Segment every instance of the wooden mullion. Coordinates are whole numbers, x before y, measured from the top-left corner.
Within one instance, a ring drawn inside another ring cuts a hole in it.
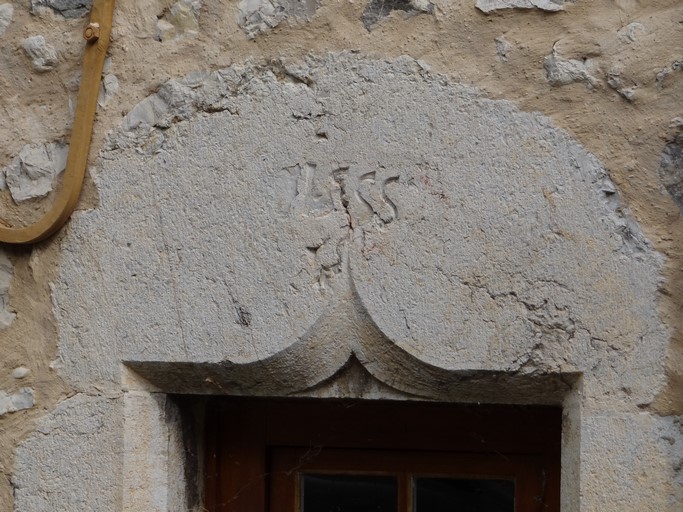
[[[413,512],[412,485],[412,477],[410,473],[406,471],[402,471],[399,475],[399,493],[398,512]]]
[[[215,511],[217,506],[219,489],[221,484],[220,480],[219,441],[217,437],[218,423],[220,419],[210,414],[207,418],[205,429],[204,473],[204,507],[209,511]]]

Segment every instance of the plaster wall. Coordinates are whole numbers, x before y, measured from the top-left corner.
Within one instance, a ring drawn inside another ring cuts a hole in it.
[[[33,248],[2,247],[0,275],[0,510],[184,510],[200,505],[196,470],[187,456],[192,422],[175,394],[291,395],[559,404],[566,409],[563,436],[563,510],[678,510],[683,502],[682,282],[681,59],[683,10],[677,2],[507,2],[303,3],[122,1],[118,2],[109,61],[105,71],[87,184],[78,210],[61,234]],[[2,218],[9,223],[29,222],[43,211],[58,183],[78,79],[79,39],[88,2],[32,2],[0,4],[0,99],[7,122],[0,125]]]

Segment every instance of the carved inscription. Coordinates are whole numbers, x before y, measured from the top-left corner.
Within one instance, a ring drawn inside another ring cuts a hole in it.
[[[387,185],[399,181],[398,174],[389,172],[381,167],[379,171],[360,172],[352,166],[343,166],[329,170],[321,170],[317,164],[309,162],[285,168],[295,182],[296,194],[290,205],[290,211],[294,216],[322,217],[342,208],[346,210],[354,227],[364,226],[373,221],[378,226],[386,225],[398,218],[398,209],[396,203],[387,195]]]
[[[306,163],[302,165],[298,164],[286,170],[292,174],[296,184],[296,195],[290,205],[290,211],[296,216],[324,217],[335,210],[335,198],[339,198],[339,190],[333,176],[329,173],[319,172],[316,163]]]
[[[369,209],[383,224],[387,224],[396,219],[398,215],[398,211],[394,202],[387,196],[386,189],[389,183],[398,181],[398,176],[389,176],[380,181],[376,179],[377,172],[373,171],[361,176],[358,188],[355,193],[360,202],[365,203]]]
[[[346,252],[349,241],[359,235],[362,239],[365,231],[374,229],[381,230],[399,218],[397,203],[389,197],[388,186],[399,181],[399,175],[380,166],[375,170],[369,171],[352,164],[325,168],[312,162],[297,164],[284,169],[289,184],[285,187],[293,194],[289,206],[289,214],[298,220],[298,225],[312,238],[306,245],[306,253],[313,266],[318,269],[315,278],[315,286],[322,290],[329,289],[335,276],[341,272],[347,259]],[[340,226],[339,219],[346,221]]]

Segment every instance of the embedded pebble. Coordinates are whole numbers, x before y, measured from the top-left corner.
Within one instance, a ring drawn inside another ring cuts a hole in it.
[[[30,370],[25,367],[21,366],[16,368],[12,371],[12,377],[16,379],[22,379],[29,375],[30,374]]]
[[[56,49],[51,45],[46,42],[45,38],[41,34],[24,39],[22,42],[22,46],[27,56],[31,59],[34,70],[40,72],[44,72],[52,70],[58,65],[58,58]]]

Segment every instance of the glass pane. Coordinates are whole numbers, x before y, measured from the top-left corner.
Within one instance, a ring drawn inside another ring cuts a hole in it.
[[[396,478],[388,476],[333,475],[305,474],[302,477],[302,512],[397,512],[397,503],[398,487]]]
[[[514,480],[466,479],[436,478],[415,478],[413,483],[414,495],[414,512],[514,512]]]

